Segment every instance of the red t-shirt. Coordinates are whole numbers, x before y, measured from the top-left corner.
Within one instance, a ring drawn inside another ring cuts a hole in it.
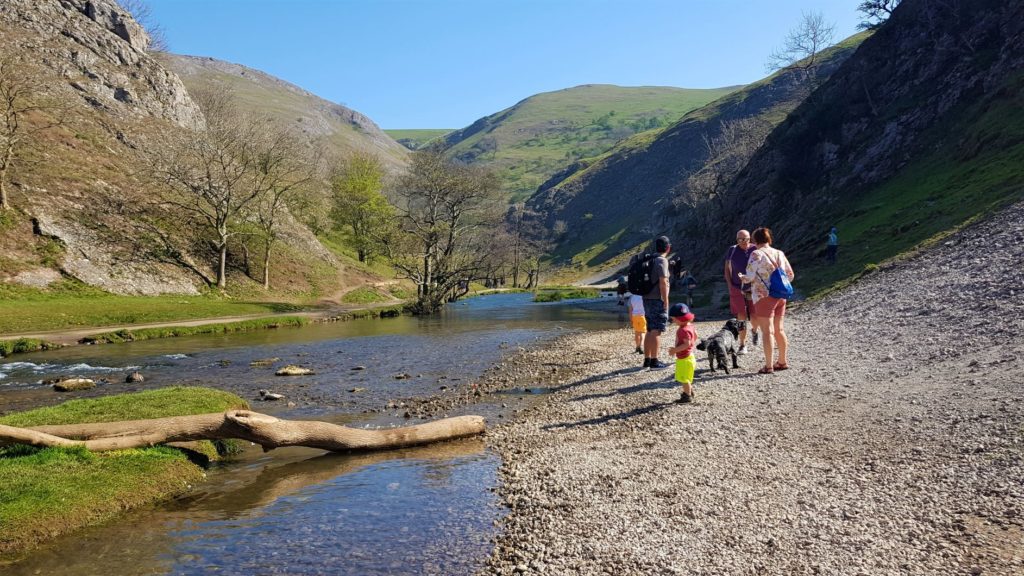
[[[697,342],[697,335],[693,323],[689,323],[677,329],[675,345],[678,347],[683,343],[687,336],[689,337],[689,345],[685,350],[677,351],[676,357],[680,359],[690,356]]]

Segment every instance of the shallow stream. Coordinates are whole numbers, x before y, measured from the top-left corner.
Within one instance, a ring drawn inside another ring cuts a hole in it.
[[[485,562],[502,513],[495,493],[499,460],[479,439],[422,448],[354,456],[301,448],[280,449],[267,454],[251,448],[231,462],[210,469],[207,481],[185,497],[149,510],[135,511],[108,524],[77,532],[0,569],[5,575],[170,574],[471,574]],[[0,366],[0,413],[57,403],[72,396],[55,393],[42,379],[73,374],[109,380],[75,398],[125,392],[175,384],[204,385],[232,391],[249,400],[256,410],[287,418],[328,420],[355,426],[402,425],[401,400],[442,394],[476,379],[503,356],[521,347],[539,345],[568,331],[611,328],[622,324],[622,318],[569,303],[533,304],[528,293],[478,297],[450,306],[440,316],[369,319],[231,335],[194,337],[74,348],[23,356]],[[507,393],[453,413],[479,413],[492,418],[512,401]],[[314,376],[276,377],[273,370],[288,363],[315,369]],[[286,395],[281,402],[258,402],[260,388]],[[126,373],[137,370],[147,378],[143,384],[123,384]],[[251,366],[252,361],[273,358],[271,366]]]

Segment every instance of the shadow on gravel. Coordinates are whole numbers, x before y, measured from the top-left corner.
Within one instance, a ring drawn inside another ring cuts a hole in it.
[[[550,388],[550,392],[557,392],[583,385],[612,378],[622,374],[631,373],[638,371],[639,367],[629,367],[603,374],[591,376],[575,382],[572,382]]]
[[[639,408],[626,412],[622,412],[615,414],[610,414],[590,419],[574,422],[560,423],[547,425],[542,427],[543,430],[549,430],[566,429],[584,426],[600,425],[608,422],[625,420],[630,418],[647,414],[673,406],[675,402],[666,402]]]
[[[600,393],[588,394],[573,398],[569,400],[575,402],[601,398],[606,398],[623,394],[627,394],[649,390],[667,388],[674,388],[679,386],[671,376],[657,381],[649,382],[624,388],[614,390],[604,393]]]

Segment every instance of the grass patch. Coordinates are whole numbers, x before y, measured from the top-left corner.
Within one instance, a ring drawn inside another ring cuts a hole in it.
[[[241,302],[213,295],[195,296],[174,295],[149,297],[115,295],[71,281],[64,281],[45,291],[0,283],[0,334],[130,324],[149,323],[252,314],[267,314],[302,310],[304,306],[286,303]]]
[[[341,302],[346,303],[367,304],[387,301],[389,298],[381,294],[376,290],[370,287],[363,286],[347,292],[341,299]]]
[[[82,448],[35,448],[24,446],[0,447],[0,519],[0,552],[7,553],[23,550],[81,527],[107,520],[126,510],[158,501],[183,492],[203,478],[203,472],[180,451],[164,447],[92,453]],[[149,418],[216,412],[247,407],[247,403],[236,396],[212,389],[177,387],[94,399],[69,401],[58,406],[13,414],[0,418],[0,423],[17,426],[82,423]]]
[[[309,319],[301,317],[285,316],[286,317],[263,318],[242,321],[194,326],[169,327],[138,329],[124,329],[100,334],[89,337],[83,340],[90,343],[118,343],[143,340],[199,335],[214,335],[289,327],[299,327],[309,324]]]
[[[0,357],[6,357],[18,353],[26,353],[60,348],[61,345],[43,340],[28,338],[21,338],[14,340],[0,340]]]
[[[340,315],[335,319],[342,320],[348,320],[366,318],[379,318],[396,317],[404,314],[408,314],[412,313],[412,304],[403,303],[390,306],[383,306],[357,310],[353,310]]]
[[[535,302],[555,302],[570,299],[575,299],[596,298],[600,294],[599,290],[590,288],[569,288],[565,289],[543,290],[537,293],[533,300]]]

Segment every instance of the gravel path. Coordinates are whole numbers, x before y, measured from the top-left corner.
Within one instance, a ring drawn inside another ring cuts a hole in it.
[[[1024,202],[954,236],[925,255],[886,267],[822,302],[802,306],[788,318],[792,370],[759,376],[760,348],[741,358],[742,369],[733,375],[698,373],[696,405],[674,405],[678,392],[670,371],[641,371],[626,331],[569,336],[547,349],[526,352],[503,370],[510,380],[548,381],[556,392],[489,433],[489,441],[503,456],[501,497],[510,510],[484,574],[1024,574],[1024,400],[1022,396],[1024,333],[1024,244]],[[718,322],[697,324],[701,337],[716,332]],[[537,366],[556,366],[554,382]]]

